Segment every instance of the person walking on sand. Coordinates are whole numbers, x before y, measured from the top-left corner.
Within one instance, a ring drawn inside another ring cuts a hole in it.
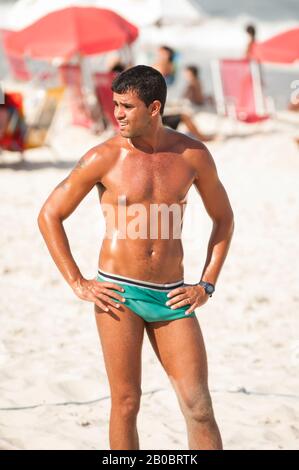
[[[233,232],[233,212],[226,192],[219,179],[214,160],[202,142],[162,126],[162,118],[166,97],[166,83],[161,73],[151,67],[140,65],[123,72],[115,79],[112,86],[116,117],[119,123],[119,134],[89,150],[70,173],[51,193],[38,214],[38,224],[51,255],[62,275],[78,298],[94,303],[95,317],[101,343],[111,394],[111,409],[109,429],[111,449],[132,450],[140,448],[137,427],[137,416],[140,409],[142,346],[145,331],[162,366],[168,375],[176,393],[180,407],[186,422],[189,449],[222,449],[221,437],[215,418],[209,390],[207,360],[204,342],[195,310],[204,313],[204,304],[210,299],[228,251]],[[72,255],[63,224],[82,200],[96,185],[106,222],[106,230],[99,256],[97,277],[92,279],[84,278]],[[213,223],[205,264],[196,284],[184,283],[183,250],[181,236],[184,209],[188,192],[192,184],[196,188]]]

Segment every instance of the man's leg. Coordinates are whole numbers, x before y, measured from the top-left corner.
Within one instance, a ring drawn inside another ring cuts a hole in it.
[[[208,385],[207,358],[203,339],[197,317],[189,317],[167,322],[146,323],[147,333],[157,356],[169,377],[177,395],[180,407],[186,420],[189,448],[200,450],[217,450],[222,449],[221,437],[215,420]]]
[[[119,308],[112,307],[113,312],[104,312],[95,305],[95,315],[104,357],[105,365],[109,382],[111,394],[111,407],[109,433],[110,439],[110,446],[112,450],[134,450],[139,449],[139,441],[136,424],[138,411],[140,406],[141,390],[141,359],[142,345],[145,325],[144,320],[123,305]]]
[[[181,114],[181,118],[182,122],[186,125],[187,129],[196,137],[200,140],[203,141],[209,141],[213,140],[215,136],[213,135],[211,135],[209,136],[202,133],[201,133],[195,124],[192,120],[191,117],[185,114]]]

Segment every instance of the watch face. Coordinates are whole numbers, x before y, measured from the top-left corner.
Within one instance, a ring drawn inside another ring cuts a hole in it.
[[[208,284],[207,286],[206,284],[206,291],[210,294],[212,294],[214,291],[214,287],[212,285]]]

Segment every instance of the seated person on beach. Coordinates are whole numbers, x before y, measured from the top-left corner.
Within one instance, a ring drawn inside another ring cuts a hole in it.
[[[162,117],[162,121],[164,125],[176,130],[181,122],[183,123],[191,134],[196,138],[202,141],[208,141],[212,140],[217,136],[213,135],[206,135],[199,130],[197,125],[194,122],[189,112],[177,112],[177,109],[175,112],[171,112],[171,108],[169,109],[166,108],[163,116]],[[194,66],[188,66],[185,70],[189,73],[188,78],[190,78],[190,89],[188,85],[182,98],[187,98],[193,104],[203,104],[205,101],[205,97],[203,96],[201,86],[199,81],[195,82],[193,79],[193,77],[197,76],[197,68]],[[189,99],[193,97],[193,101]],[[207,96],[207,101],[209,98]]]
[[[201,106],[205,104],[212,103],[212,97],[208,96],[205,96],[203,90],[200,78],[199,77],[199,68],[194,65],[187,65],[184,70],[184,76],[186,80],[187,84],[183,92],[182,97],[189,100],[192,105]]]
[[[158,50],[158,56],[157,61],[152,66],[159,71],[163,76],[165,80],[167,85],[173,84],[175,77],[175,65],[174,61],[175,55],[175,51],[171,48],[167,46],[161,46]]]
[[[162,117],[162,121],[163,125],[175,130],[177,129],[180,123],[185,124],[189,132],[196,138],[202,141],[210,141],[216,138],[214,134],[210,135],[206,135],[200,131],[190,116],[184,113],[173,114],[169,114],[168,115],[166,111]]]

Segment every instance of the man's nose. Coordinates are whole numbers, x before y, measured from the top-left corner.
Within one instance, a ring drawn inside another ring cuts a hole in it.
[[[120,107],[116,107],[118,108],[115,108],[115,115],[116,119],[121,119],[125,117],[125,115],[124,108]]]

